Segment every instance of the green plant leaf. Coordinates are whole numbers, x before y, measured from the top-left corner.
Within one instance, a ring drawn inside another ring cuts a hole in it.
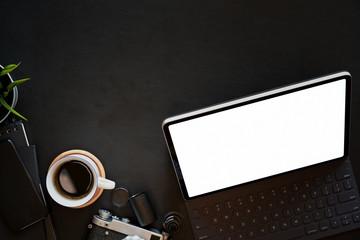
[[[8,91],[4,91],[3,93],[3,97],[6,97],[12,89],[18,85],[27,81],[31,79],[29,78],[24,78],[26,79],[17,80],[8,85],[6,89]]]
[[[5,108],[14,114],[23,119],[27,121],[28,120],[16,111],[10,106],[8,104],[1,95],[0,97],[0,105],[4,106]]]
[[[4,67],[5,68],[1,70],[0,75],[1,76],[5,75],[11,72],[19,66],[21,62],[17,63],[19,64],[10,64]]]

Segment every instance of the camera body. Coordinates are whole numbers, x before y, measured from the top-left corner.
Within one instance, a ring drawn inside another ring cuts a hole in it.
[[[117,239],[117,240],[126,238],[128,236],[138,236],[142,239],[147,240],[164,240],[164,236],[159,233],[145,229],[139,227],[134,225],[130,224],[128,219],[121,219],[117,217],[112,215],[109,211],[100,209],[98,215],[94,215],[92,220],[92,224],[88,226],[90,230],[88,236],[87,240],[96,240],[103,239],[110,240]]]

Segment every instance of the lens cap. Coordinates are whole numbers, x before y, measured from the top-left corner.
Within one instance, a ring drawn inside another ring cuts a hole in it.
[[[112,195],[112,200],[113,204],[117,207],[123,207],[127,205],[128,203],[129,196],[129,192],[124,187],[120,187],[113,190]]]

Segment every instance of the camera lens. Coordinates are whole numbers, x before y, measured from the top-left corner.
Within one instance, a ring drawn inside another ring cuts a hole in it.
[[[170,213],[166,215],[163,222],[163,226],[165,230],[165,231],[172,235],[175,234],[176,234],[180,231],[181,223],[181,219],[180,214],[174,213]]]
[[[177,222],[171,222],[167,225],[168,231],[168,232],[172,234],[178,232],[179,230],[179,223]]]

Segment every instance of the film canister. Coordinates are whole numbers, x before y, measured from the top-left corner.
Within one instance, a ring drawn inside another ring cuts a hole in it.
[[[152,223],[156,220],[156,216],[146,192],[142,192],[142,193],[131,196],[129,199],[130,204],[132,208],[139,223],[139,225],[143,227],[148,225]]]

